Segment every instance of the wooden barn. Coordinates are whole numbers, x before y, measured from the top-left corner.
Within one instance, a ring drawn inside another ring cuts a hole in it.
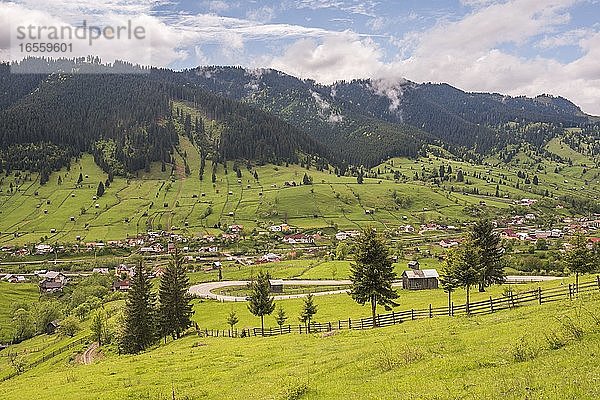
[[[270,285],[270,291],[274,293],[283,293],[284,287],[284,281],[280,279],[272,279],[269,281]]]
[[[403,289],[414,290],[434,289],[438,288],[438,280],[439,276],[438,272],[434,269],[425,269],[423,270],[413,270],[405,271],[402,276]]]

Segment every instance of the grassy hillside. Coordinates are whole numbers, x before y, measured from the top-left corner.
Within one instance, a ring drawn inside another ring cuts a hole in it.
[[[445,154],[446,158],[431,156],[418,159],[394,158],[372,169],[377,178],[365,178],[363,185],[353,177],[338,177],[330,171],[308,170],[297,165],[283,166],[270,165],[254,166],[251,172],[241,164],[242,177],[238,180],[230,161],[226,172],[222,163],[217,166],[215,183],[211,182],[212,164],[208,159],[203,180],[199,178],[200,156],[197,148],[186,138],[180,136],[180,144],[174,155],[174,166],[168,165],[163,173],[160,164],[153,164],[148,172],[140,171],[137,176],[128,179],[117,177],[101,199],[94,200],[98,183],[107,178],[88,154],[74,162],[71,169],[53,173],[48,183],[40,186],[37,174],[13,174],[0,178],[0,244],[19,244],[40,242],[74,242],[78,235],[84,242],[121,239],[151,230],[172,229],[192,236],[220,232],[213,227],[220,223],[224,228],[233,223],[243,224],[249,233],[255,227],[265,228],[272,224],[284,222],[301,229],[354,229],[369,224],[381,229],[392,229],[400,225],[438,222],[457,225],[483,213],[491,216],[508,213],[516,199],[527,198],[541,199],[545,193],[551,201],[544,203],[543,213],[569,214],[569,210],[557,211],[553,206],[565,195],[596,201],[600,195],[600,171],[591,164],[585,168],[579,164],[569,165],[531,156],[521,151],[508,164],[476,165],[453,160],[451,154]],[[442,166],[452,168],[452,179],[435,183],[433,177]],[[283,185],[287,181],[301,182],[305,172],[313,178],[313,185],[290,187]],[[531,180],[537,174],[539,181],[537,185],[518,177],[517,173],[526,173]],[[465,182],[457,182],[455,178],[460,169],[465,173]],[[547,150],[557,151],[554,147],[567,146],[551,142]],[[80,173],[84,176],[82,187],[75,187]],[[365,209],[375,209],[374,214],[366,215]],[[255,170],[259,175],[257,182],[252,175]],[[189,173],[184,169],[187,162]]]
[[[65,354],[0,385],[0,397],[4,399],[76,400],[97,399],[170,399],[174,390],[177,399],[334,399],[342,397],[352,399],[394,399],[398,398],[439,399],[473,398],[480,399],[595,399],[600,395],[596,354],[600,344],[600,297],[596,294],[581,300],[560,302],[542,306],[530,306],[480,317],[445,317],[416,321],[370,331],[344,331],[331,335],[285,335],[281,337],[236,339],[187,337],[137,356],[120,356],[107,352],[104,358],[91,365],[78,365],[71,361],[73,355]]]
[[[0,343],[4,343],[10,341],[12,331],[11,326],[11,320],[13,308],[16,304],[31,303],[35,301],[39,298],[39,290],[37,285],[33,284],[13,284],[5,282],[0,282]]]

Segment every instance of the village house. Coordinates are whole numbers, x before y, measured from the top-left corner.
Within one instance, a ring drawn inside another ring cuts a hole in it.
[[[9,283],[24,283],[27,281],[25,277],[23,275],[19,275],[7,274],[1,279]]]
[[[438,272],[434,269],[430,269],[420,270],[414,270],[404,271],[402,275],[402,279],[403,289],[413,290],[438,289],[438,280],[439,276]]]
[[[269,282],[270,287],[270,291],[274,293],[283,293],[284,289],[284,281],[281,279],[270,279]]]
[[[336,239],[340,241],[346,240],[350,238],[358,237],[361,234],[357,231],[341,231],[335,234]]]
[[[287,232],[291,229],[290,228],[288,224],[282,224],[280,225],[273,225],[269,227],[269,231],[274,232]]]
[[[314,237],[308,235],[300,234],[295,234],[293,235],[288,235],[284,237],[283,242],[284,242],[288,244],[307,244],[314,243]]]
[[[536,199],[532,199],[524,198],[518,201],[517,200],[517,204],[521,206],[530,206],[536,203],[537,201]]]
[[[228,227],[231,232],[235,233],[239,233],[243,231],[243,225],[233,224],[235,225],[231,225]]]
[[[40,291],[49,293],[56,292],[62,292],[68,280],[65,275],[59,272],[51,271],[47,271],[43,276],[43,278],[39,285],[40,287]]]
[[[134,267],[130,267],[124,264],[119,264],[119,265],[115,267],[115,275],[118,277],[126,277],[130,278],[134,276],[135,274],[135,269]]]
[[[417,271],[420,267],[419,261],[415,260],[412,260],[408,262],[407,266],[412,269],[417,269]]]
[[[49,335],[51,335],[55,333],[60,327],[60,323],[59,320],[53,320],[46,325],[45,329],[45,333]]]
[[[455,240],[451,239],[442,239],[439,243],[439,245],[443,248],[451,248],[459,245],[459,242]]]
[[[257,261],[257,263],[264,263],[277,262],[281,261],[281,256],[273,253],[269,253],[260,257]]]
[[[112,286],[112,290],[116,292],[127,292],[130,288],[130,281],[128,280],[118,280],[114,282]]]
[[[53,252],[54,250],[52,246],[45,244],[39,244],[35,246],[34,251],[35,249],[35,254],[40,255],[45,255]]]
[[[409,233],[413,233],[415,232],[415,228],[411,225],[404,225],[406,226],[401,226],[398,228],[400,232]]]
[[[505,229],[500,232],[500,238],[503,239],[515,240],[519,239],[519,238],[515,232],[511,229]]]
[[[107,268],[93,268],[92,273],[96,273],[100,274],[105,275],[109,274],[109,269]]]

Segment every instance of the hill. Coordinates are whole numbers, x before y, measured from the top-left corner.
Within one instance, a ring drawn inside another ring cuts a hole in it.
[[[245,398],[250,399],[331,399],[341,397],[371,399],[397,398],[401,394],[409,398],[447,399],[460,397],[486,399],[504,398],[559,399],[567,398],[592,399],[599,397],[594,355],[600,343],[597,311],[600,299],[595,295],[581,300],[559,302],[543,306],[532,306],[475,317],[441,317],[404,323],[392,327],[363,331],[344,331],[331,335],[285,335],[280,337],[239,339],[186,337],[136,356],[119,356],[108,348],[103,349],[103,358],[90,365],[78,365],[72,352],[67,352],[15,378],[0,384],[0,397],[8,400],[33,398],[45,400],[142,398],[149,399],[172,398],[191,399]]]
[[[501,218],[532,212],[549,225],[569,215],[588,215],[599,212],[600,125],[565,99],[543,96],[533,99],[464,92],[446,85],[354,81],[325,86],[270,70],[253,71],[234,67],[207,67],[178,72],[151,68],[132,74],[110,73],[138,67],[125,65],[103,66],[105,74],[10,74],[6,64],[0,67],[0,88],[7,94],[0,108],[0,226],[0,240],[3,244],[91,242],[122,239],[152,230],[179,231],[189,237],[227,231],[232,224],[243,224],[247,232],[265,231],[270,225],[286,222],[303,231],[354,229],[370,224],[397,236],[399,227],[433,222],[458,226],[480,215]],[[535,199],[538,203],[524,210],[517,203],[522,199]],[[87,63],[73,62],[63,68],[86,68]]]

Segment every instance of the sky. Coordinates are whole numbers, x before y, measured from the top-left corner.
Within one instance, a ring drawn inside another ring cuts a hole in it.
[[[309,0],[248,1],[202,0],[20,0],[0,1],[0,60],[19,58],[11,48],[15,25],[26,23],[68,25],[77,26],[85,20],[99,25],[118,24],[129,20],[147,29],[149,41],[134,47],[126,47],[114,41],[98,41],[92,51],[106,61],[117,59],[178,69],[207,65],[239,65],[251,68],[269,67],[303,78],[310,78],[323,83],[360,78],[371,78],[393,83],[404,78],[416,82],[445,82],[464,90],[531,96],[548,94],[564,96],[579,105],[585,112],[600,116],[600,0]]]

